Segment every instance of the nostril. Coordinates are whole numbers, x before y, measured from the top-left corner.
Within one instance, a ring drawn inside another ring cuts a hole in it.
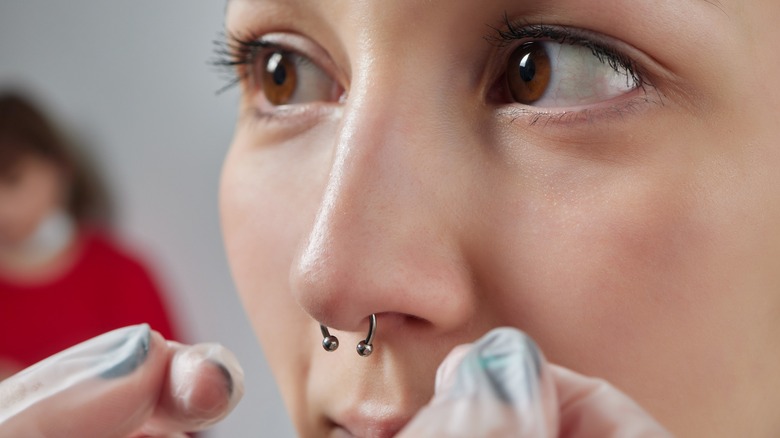
[[[375,314],[377,315],[378,325],[381,325],[383,331],[393,331],[398,329],[403,326],[409,327],[430,325],[431,322],[423,318],[413,315],[397,312],[382,312]]]
[[[351,293],[347,289],[333,286],[327,282],[316,284],[306,281],[302,281],[293,286],[293,293],[298,303],[313,320],[331,329],[351,331],[358,330],[358,326],[371,312],[367,310],[365,312],[355,309],[356,303]]]

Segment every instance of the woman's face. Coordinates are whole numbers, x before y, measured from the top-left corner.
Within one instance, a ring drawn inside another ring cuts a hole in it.
[[[236,62],[243,92],[240,121],[222,175],[221,204],[226,245],[239,291],[301,436],[386,436],[398,430],[432,395],[436,367],[453,346],[476,339],[494,326],[512,325],[536,339],[549,360],[585,374],[605,378],[629,394],[678,435],[740,436],[778,433],[780,424],[769,424],[780,395],[780,215],[780,56],[775,41],[780,40],[780,2],[724,0],[472,1],[230,0],[227,15],[229,61]],[[373,356],[359,357],[352,347],[365,337],[371,313],[379,318]],[[342,347],[332,354],[321,349],[320,321],[340,339]]]
[[[18,159],[17,163],[11,167],[0,176],[0,248],[12,248],[21,244],[33,234],[43,219],[61,207],[64,178],[63,173],[56,164],[47,159],[32,154]]]

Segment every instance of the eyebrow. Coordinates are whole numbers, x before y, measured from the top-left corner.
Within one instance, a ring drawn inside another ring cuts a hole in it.
[[[700,0],[718,8],[722,10],[723,11],[724,9],[722,4],[720,0]],[[225,4],[227,8],[230,3],[236,1],[234,0],[226,0]],[[252,0],[251,1],[255,2],[259,2],[268,1],[266,0]]]
[[[715,7],[719,9],[723,13],[727,15],[726,11],[721,1],[722,0],[697,0],[699,1]],[[259,3],[276,2],[282,4],[286,3],[288,1],[272,0],[243,0],[248,1],[255,3]],[[225,5],[226,10],[231,3],[235,2],[237,0],[226,0]],[[301,2],[299,0],[295,0],[297,4]],[[541,1],[537,0],[535,1]]]

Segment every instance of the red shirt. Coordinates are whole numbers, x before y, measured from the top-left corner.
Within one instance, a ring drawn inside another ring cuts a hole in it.
[[[81,246],[77,261],[69,270],[49,282],[37,284],[26,284],[16,283],[0,276],[0,359],[11,359],[26,367],[65,348],[115,328],[146,322],[167,339],[175,339],[173,328],[160,293],[151,276],[140,262],[120,249],[105,235],[95,232],[87,232],[80,235]]]

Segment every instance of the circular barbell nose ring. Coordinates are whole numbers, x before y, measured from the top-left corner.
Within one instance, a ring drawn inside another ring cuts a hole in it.
[[[356,347],[357,352],[360,356],[365,357],[369,356],[373,352],[373,347],[372,343],[376,328],[376,314],[371,314],[369,318],[369,330],[366,339],[359,342]],[[321,332],[323,336],[322,346],[327,351],[331,352],[336,350],[339,346],[339,342],[337,338],[329,333],[328,328],[320,323]]]

